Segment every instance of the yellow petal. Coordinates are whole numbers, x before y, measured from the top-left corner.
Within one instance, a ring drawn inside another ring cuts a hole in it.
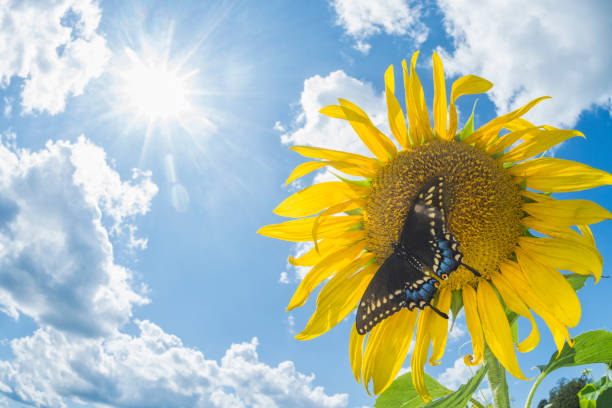
[[[417,331],[415,343],[415,347],[412,354],[411,361],[411,373],[413,384],[417,392],[425,402],[429,402],[432,399],[426,387],[424,380],[424,367],[429,351],[429,346],[431,341],[430,326],[434,312],[428,308],[428,309],[421,311],[418,318]]]
[[[273,224],[262,227],[256,232],[262,235],[273,238],[289,241],[297,242],[312,241],[312,228],[316,217],[309,217],[300,219],[287,221],[279,224]],[[337,238],[353,227],[354,227],[363,220],[363,216],[330,216],[324,218],[321,222],[317,235],[318,239]]]
[[[492,282],[498,291],[507,307],[515,313],[528,319],[531,323],[532,330],[525,340],[517,344],[517,349],[522,352],[527,352],[533,350],[538,345],[540,337],[536,323],[531,312],[511,286],[506,281],[504,277],[497,273],[491,275]]]
[[[415,114],[416,118],[416,124],[417,137],[421,137],[426,141],[431,140],[433,136],[424,94],[420,81],[415,68],[419,52],[420,51],[416,51],[411,58],[410,77],[410,97],[411,107]]]
[[[375,159],[357,154],[334,150],[307,146],[292,146],[290,149],[305,157],[314,158],[346,163],[360,167],[374,174],[379,170],[381,166]]]
[[[327,208],[342,202],[358,197],[354,188],[347,183],[339,181],[337,182],[326,182],[312,185],[290,196],[282,202],[274,209],[274,213],[281,216],[297,218],[312,215],[320,212]],[[367,192],[367,189],[361,189]],[[352,208],[358,208],[356,205]]]
[[[430,331],[432,339],[432,354],[430,357],[429,361],[432,366],[440,364],[445,348],[447,339],[448,327],[448,320],[436,314],[433,318],[431,325]],[[438,300],[436,307],[445,314],[449,313],[451,298],[451,294],[452,290],[447,287],[440,290]]]
[[[603,265],[603,258],[600,253],[597,249],[594,237],[589,226],[587,225],[579,225],[577,226],[582,236],[581,243],[585,243],[593,249],[597,255],[599,260]],[[595,274],[595,283],[599,283],[598,282],[602,275]]]
[[[382,162],[386,162],[397,154],[397,150],[394,144],[379,130],[374,126],[365,112],[356,105],[349,101],[344,99],[338,99],[346,118],[354,130],[369,150]]]
[[[451,93],[449,113],[449,127],[447,135],[447,140],[452,140],[457,132],[458,121],[457,118],[457,112],[455,102],[460,96],[471,94],[475,94],[487,92],[493,85],[489,80],[472,75],[468,75],[459,78],[453,83]]]
[[[349,354],[351,366],[354,376],[357,382],[361,383],[362,360],[363,354],[363,348],[365,339],[365,335],[359,335],[356,329],[356,325],[354,322],[351,332],[350,336],[349,349]]]
[[[529,188],[549,192],[566,192],[583,190],[600,186],[612,184],[612,174],[604,171],[593,168],[584,164],[567,160],[552,158],[539,158],[516,165],[507,170],[517,178],[514,180],[518,183],[526,182],[526,187]]]
[[[578,225],[578,228],[582,234],[586,239],[592,246],[592,247],[596,247],[596,245],[594,237],[590,228],[588,225]]]
[[[434,89],[434,119],[436,135],[440,138],[445,140],[449,140],[447,132],[447,107],[446,94],[445,81],[442,61],[435,51],[433,54],[433,67]]]
[[[361,177],[370,178],[374,178],[376,174],[376,171],[353,164],[339,161],[331,161],[327,163],[332,167],[346,174]]]
[[[417,311],[410,311],[405,308],[385,319],[371,330],[367,343],[364,358],[364,385],[368,386],[370,378],[373,382],[374,394],[378,395],[386,390],[392,383],[400,369],[406,357],[413,335],[417,315]]]
[[[523,374],[518,364],[513,344],[512,336],[509,324],[505,313],[494,290],[486,280],[480,279],[477,291],[477,295],[478,309],[482,324],[483,329],[488,346],[503,366],[515,377],[520,379],[527,380]]]
[[[490,155],[494,155],[504,151],[511,146],[517,141],[532,133],[534,133],[540,130],[540,128],[534,127],[535,128],[530,128],[518,130],[509,133],[498,139],[486,148],[486,153]]]
[[[557,228],[562,228],[575,225],[596,223],[608,219],[612,219],[612,213],[599,205],[591,201],[578,199],[570,200],[561,200],[551,199],[533,203],[525,203],[522,207],[524,211],[540,219]]]
[[[293,181],[301,177],[314,171],[330,164],[330,161],[311,161],[302,163],[295,168],[290,175],[287,180],[285,184],[287,185]]]
[[[542,153],[552,147],[570,138],[580,136],[584,138],[584,135],[580,132],[576,130],[565,130],[540,130],[536,132],[537,136],[527,141],[525,141],[519,145],[503,155],[497,160],[500,162],[518,162]]]
[[[552,335],[559,352],[561,351],[567,339],[569,345],[573,343],[566,326],[559,321],[554,314],[555,304],[545,304],[543,300],[534,290],[529,284],[521,267],[516,263],[512,261],[506,261],[499,266],[502,274],[506,281],[529,307],[532,310],[544,320]]]
[[[533,230],[554,238],[559,238],[576,244],[578,248],[586,247],[588,252],[597,258],[597,265],[603,265],[603,258],[596,247],[593,235],[587,225],[578,225],[581,234],[568,227],[564,228],[559,228],[551,225],[545,221],[532,217],[526,217],[521,220],[522,224]],[[598,268],[593,271],[585,268],[578,268],[578,272],[587,275],[593,275],[595,279],[596,284],[601,277],[602,270]]]
[[[288,261],[295,266],[313,266],[326,256],[360,240],[364,239],[364,232],[361,230],[353,230],[344,234],[338,238],[321,240],[318,244],[319,252],[313,247],[304,254],[296,258],[289,256]]]
[[[555,269],[539,262],[542,258],[536,254],[532,249],[527,249],[523,245],[515,250],[518,262],[534,292],[537,293],[545,304],[549,305],[555,316],[560,322],[570,327],[576,326],[580,320],[581,308],[579,300],[575,292],[567,280]]]
[[[319,252],[318,243],[319,239],[317,238],[318,234],[318,230],[320,226],[322,221],[328,216],[334,215],[343,212],[353,209],[361,208],[365,205],[365,201],[360,199],[352,199],[332,206],[326,209],[322,212],[317,215],[314,222],[312,226],[312,234],[315,250]]]
[[[525,119],[520,117],[512,120],[508,122],[504,125],[504,128],[507,129],[512,132],[536,127],[538,127],[533,124]]]
[[[482,126],[465,139],[464,142],[470,144],[475,143],[477,147],[481,148],[485,147],[496,138],[499,132],[507,123],[520,117],[529,111],[533,106],[545,99],[550,97],[540,97],[520,108],[507,114],[500,116],[490,121],[486,124]]]
[[[357,257],[362,253],[366,245],[365,241],[361,241],[353,245],[346,247],[338,251],[331,254],[323,259],[306,274],[300,283],[293,296],[287,308],[287,311],[291,310],[296,307],[302,306],[306,301],[311,292],[322,282],[331,276],[337,271],[346,267]]]
[[[473,355],[466,355],[464,358],[464,363],[469,366],[473,366],[482,364],[484,357],[484,338],[480,318],[478,313],[476,292],[472,286],[467,285],[462,288],[462,294],[467,325],[472,341]]]
[[[556,269],[570,271],[585,275],[601,276],[603,264],[596,249],[590,245],[582,244],[573,240],[563,239],[559,237],[551,238],[543,238],[519,237],[519,246],[524,249],[533,260]]]
[[[294,337],[299,340],[308,340],[316,337],[326,332],[332,328],[348,315],[355,307],[361,298],[371,279],[379,265],[371,265],[364,268],[366,264],[370,263],[373,258],[372,253],[365,253],[336,274],[323,288],[318,296],[316,309],[303,331]]]
[[[316,170],[326,166],[330,166],[348,175],[359,176],[359,177],[372,178],[376,176],[376,172],[358,165],[339,161],[311,161],[300,164],[296,167],[290,175],[286,182],[287,185],[293,181]]]
[[[408,131],[404,115],[400,105],[394,94],[395,85],[393,69],[393,65],[390,65],[385,74],[385,92],[388,111],[388,118],[391,131],[400,145],[405,149],[410,148],[410,142],[408,136]]]
[[[325,115],[329,117],[346,120],[346,116],[341,106],[335,105],[330,105],[324,107],[319,110],[320,113]]]
[[[410,85],[410,79],[406,62],[405,60],[402,60],[403,76],[405,92],[405,100],[408,120],[409,132],[409,138],[412,146],[415,147],[421,144],[421,139],[418,133],[417,128],[417,116],[412,99]]]

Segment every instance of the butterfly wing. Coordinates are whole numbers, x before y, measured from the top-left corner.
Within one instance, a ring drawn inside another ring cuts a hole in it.
[[[437,287],[437,280],[424,274],[423,269],[394,253],[387,258],[377,271],[367,288],[357,308],[356,327],[358,333],[362,335],[371,330],[376,324],[405,307],[411,310],[417,307],[422,308],[430,304]]]
[[[458,249],[459,244],[447,227],[446,197],[447,187],[445,179],[440,176],[432,179],[419,191],[406,218],[400,237],[400,244],[409,252],[413,254],[426,266],[441,279],[446,279],[450,273],[457,269],[462,263],[462,254]]]
[[[449,317],[434,307],[431,303],[439,284],[439,280],[447,279],[449,274],[462,265],[478,276],[481,276],[476,270],[462,263],[463,254],[458,250],[459,243],[448,229],[446,214],[446,183],[443,177],[435,177],[425,184],[418,194],[411,207],[404,223],[398,244],[394,244],[394,251],[379,268],[366,290],[358,306],[356,324],[357,332],[362,335],[371,330],[376,324],[405,307],[409,309],[430,307],[444,318]],[[425,273],[425,268],[429,268],[439,279]]]

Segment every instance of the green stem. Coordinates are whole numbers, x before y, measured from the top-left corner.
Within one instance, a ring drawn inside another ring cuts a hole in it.
[[[525,404],[525,408],[530,408],[531,402],[534,396],[536,390],[539,385],[546,375],[546,373],[542,372],[533,385],[528,395],[528,397]]]
[[[504,367],[499,362],[487,346],[485,346],[485,351],[484,356],[488,370],[487,372],[487,376],[492,392],[495,405],[496,408],[510,408],[510,401],[508,391],[508,386],[506,380],[506,375]]]

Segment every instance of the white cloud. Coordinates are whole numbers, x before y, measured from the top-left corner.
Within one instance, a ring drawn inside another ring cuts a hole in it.
[[[46,111],[52,115],[65,110],[66,98],[71,95],[80,95],[90,79],[100,76],[110,55],[104,38],[96,32],[101,16],[101,11],[96,0],[48,0],[40,1],[8,0],[0,3],[0,17],[3,21],[0,36],[0,81],[5,88],[13,76],[25,80],[21,95],[23,111],[27,113],[35,111]]]
[[[286,271],[282,271],[279,277],[279,283],[286,284],[290,283],[289,282],[288,274]]]
[[[612,51],[607,42],[612,35],[612,26],[609,22],[612,11],[612,3],[606,0],[584,2],[547,0],[536,2],[525,0],[502,2],[491,0],[470,1],[466,0],[437,0],[445,16],[445,28],[454,40],[456,50],[442,57],[448,74],[478,74],[492,81],[495,85],[489,94],[500,112],[504,113],[519,106],[536,97],[546,95],[553,96],[552,100],[544,101],[526,116],[539,124],[546,123],[572,125],[578,120],[580,113],[599,104],[610,110],[612,106]]]
[[[465,336],[467,332],[467,328],[465,322],[465,316],[464,309],[461,309],[456,318],[452,327],[452,330],[449,330],[448,336],[450,341],[457,341],[461,339]]]
[[[452,341],[456,341],[463,338],[465,336],[466,332],[466,327],[461,323],[457,321],[456,321],[452,328],[453,329],[449,331],[449,339]]]
[[[14,360],[0,362],[0,391],[16,400],[42,407],[65,407],[66,400],[88,403],[98,403],[118,407],[132,407],[136,406],[157,407],[309,407],[314,406],[331,408],[346,407],[349,397],[345,394],[326,395],[322,387],[313,386],[314,375],[308,376],[298,372],[291,361],[284,361],[274,367],[260,361],[256,351],[258,343],[256,338],[248,342],[231,345],[220,362],[206,359],[201,352],[184,346],[178,337],[168,334],[150,321],[136,321],[140,333],[133,336],[119,332],[105,339],[81,338],[67,335],[50,327],[38,329],[32,336],[11,341]]]
[[[401,376],[405,374],[410,372],[411,370],[411,368],[409,367],[401,367],[396,377],[396,378]]]
[[[294,249],[293,257],[298,258],[310,251],[315,245],[311,242],[299,242],[295,244]],[[294,271],[296,281],[300,282],[312,267],[299,266],[295,266],[287,262],[287,268]]]
[[[286,130],[285,128],[280,121],[276,121],[273,126],[273,129],[279,132],[285,132]]]
[[[454,363],[452,367],[448,367],[438,378],[439,383],[452,390],[457,390],[462,385],[466,383],[476,372],[481,367],[469,367],[465,365],[463,358],[458,358]],[[489,387],[486,388],[481,384],[478,391],[474,395],[474,397],[482,402],[491,401],[492,399],[492,393]]]
[[[443,385],[448,388],[454,390],[458,389],[461,385],[467,382],[473,375],[477,371],[478,367],[474,368],[469,367],[465,365],[463,358],[460,358],[455,361],[453,366],[448,368],[438,377],[438,381]]]
[[[5,118],[10,119],[12,114],[13,103],[12,98],[6,97],[3,98],[4,105],[3,114]]]
[[[390,35],[410,37],[417,48],[428,36],[428,28],[420,21],[421,13],[421,7],[416,1],[402,0],[380,0],[376,1],[362,0],[332,0],[331,3],[337,15],[336,24],[344,28],[345,33],[356,40],[354,47],[362,53],[367,54],[372,46],[364,40],[374,35],[382,33]]]
[[[288,284],[290,283],[289,276],[287,271],[282,271],[279,277],[279,281],[277,282],[284,284]]]
[[[293,315],[289,315],[288,318],[289,333],[293,335],[296,333],[295,330],[295,319]]]
[[[362,40],[358,40],[354,45],[354,48],[363,54],[368,54],[371,48],[371,44],[368,43]]]
[[[69,402],[119,407],[242,407],[344,407],[349,403],[347,394],[327,395],[321,387],[313,385],[315,377],[298,372],[291,361],[284,361],[274,367],[260,361],[256,351],[258,341],[231,345],[220,362],[205,359],[200,351],[184,346],[178,337],[168,334],[150,321],[136,321],[138,334],[132,335],[120,332],[121,327],[130,320],[132,307],[148,300],[133,289],[130,270],[114,263],[111,231],[127,230],[130,237],[126,245],[144,246],[147,242],[133,238],[135,227],[129,223],[134,216],[146,213],[157,190],[148,173],[135,170],[131,181],[123,181],[108,164],[103,150],[80,137],[76,143],[48,142],[45,148],[37,152],[0,146],[0,310],[15,318],[22,314],[30,315],[40,326],[31,336],[10,340],[12,357],[0,363],[0,393],[16,401],[42,407],[66,407]],[[14,135],[2,138],[14,142]]]
[[[347,151],[372,156],[348,123],[344,120],[328,117],[318,112],[321,108],[328,105],[338,104],[338,98],[347,99],[361,107],[368,115],[374,124],[388,134],[388,127],[386,106],[383,93],[377,93],[372,85],[349,76],[344,71],[340,70],[331,73],[325,77],[316,75],[305,80],[298,108],[298,113],[292,130],[288,133],[281,136],[281,140],[284,144],[307,145]],[[381,74],[381,84],[383,79]]]
[[[0,146],[0,306],[8,315],[16,318],[21,314],[28,315],[39,323],[88,336],[94,336],[111,332],[129,320],[133,305],[147,303],[147,298],[131,289],[131,271],[114,262],[112,245],[103,221],[108,218],[115,230],[127,225],[126,219],[148,211],[151,199],[157,193],[157,188],[146,174],[138,174],[129,182],[121,181],[118,174],[108,166],[103,150],[81,137],[76,143],[50,141],[42,151],[13,150],[4,145]]]

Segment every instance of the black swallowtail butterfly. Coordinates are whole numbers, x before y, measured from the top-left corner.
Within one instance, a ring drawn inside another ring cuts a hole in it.
[[[445,318],[449,317],[431,304],[433,298],[441,280],[447,279],[449,274],[462,265],[478,276],[481,276],[476,270],[462,262],[463,255],[458,249],[459,244],[447,227],[445,204],[445,180],[442,176],[434,178],[427,182],[417,195],[404,222],[399,241],[393,244],[393,252],[383,263],[374,275],[357,308],[356,327],[359,334],[363,335],[372,329],[376,324],[405,307],[411,310],[415,308],[423,309],[428,306]]]

